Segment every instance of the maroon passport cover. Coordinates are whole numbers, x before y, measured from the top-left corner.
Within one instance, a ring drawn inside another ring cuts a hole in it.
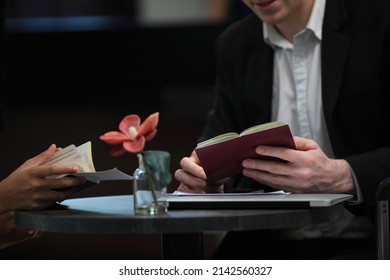
[[[262,157],[255,152],[255,148],[260,145],[277,146],[281,146],[296,149],[294,141],[288,124],[241,136],[233,139],[207,146],[195,149],[197,155],[209,181],[214,181],[234,175],[242,171],[242,161],[246,159],[254,159]]]

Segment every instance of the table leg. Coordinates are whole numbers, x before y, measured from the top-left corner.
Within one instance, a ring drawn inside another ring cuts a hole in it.
[[[162,259],[189,259],[187,260],[196,259],[203,259],[203,233],[182,233],[178,234],[170,233],[166,233],[161,235],[162,253]]]

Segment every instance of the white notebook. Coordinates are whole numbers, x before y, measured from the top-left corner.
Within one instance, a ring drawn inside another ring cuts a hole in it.
[[[169,205],[168,209],[251,209],[274,208],[299,208],[322,207],[328,207],[351,199],[353,196],[349,194],[292,194],[284,193],[286,194],[275,193],[277,194],[260,195],[262,194],[222,195],[183,195],[169,194],[167,198]]]

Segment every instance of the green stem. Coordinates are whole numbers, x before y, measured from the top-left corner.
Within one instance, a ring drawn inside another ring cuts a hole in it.
[[[156,193],[156,189],[154,184],[156,180],[154,180],[153,176],[150,170],[146,164],[144,164],[142,154],[138,154],[139,162],[139,166],[144,168],[146,172],[147,176],[147,182],[151,189],[152,194],[155,205],[159,204],[158,203],[158,199]]]

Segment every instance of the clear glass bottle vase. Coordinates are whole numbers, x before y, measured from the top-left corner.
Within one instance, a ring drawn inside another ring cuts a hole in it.
[[[167,212],[167,208],[168,204],[166,200],[166,186],[162,186],[152,175],[147,169],[144,163],[143,159],[142,154],[137,154],[139,163],[138,168],[134,172],[133,177],[133,188],[134,206],[134,210],[135,214],[148,215],[154,215]]]

